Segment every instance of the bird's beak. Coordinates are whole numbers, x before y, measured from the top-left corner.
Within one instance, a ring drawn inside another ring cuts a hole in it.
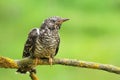
[[[64,18],[60,21],[64,22],[69,20],[71,19],[65,18]]]
[[[63,18],[59,20],[55,23],[58,24],[62,24],[64,22],[70,20],[67,18]]]
[[[56,24],[62,24],[64,22],[70,20],[67,18],[63,18],[59,20],[59,22],[58,20]]]

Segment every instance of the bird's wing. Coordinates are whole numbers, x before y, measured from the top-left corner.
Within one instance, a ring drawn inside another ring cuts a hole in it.
[[[58,38],[58,42],[57,47],[55,53],[55,55],[58,53],[60,41],[60,38]]]
[[[26,42],[24,46],[23,55],[22,57],[24,58],[29,56],[34,52],[35,44],[37,38],[39,34],[39,29],[37,28],[33,28],[35,29],[32,29],[28,35],[27,41]]]

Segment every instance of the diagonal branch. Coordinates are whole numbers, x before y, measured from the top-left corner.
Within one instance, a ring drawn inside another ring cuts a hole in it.
[[[60,59],[57,58],[53,59],[53,65],[59,64],[60,65],[72,66],[76,67],[87,68],[95,69],[102,70],[113,73],[120,74],[120,67],[115,66],[107,64],[103,64],[92,62],[83,61],[74,59]],[[3,57],[0,56],[0,68],[8,68],[17,69],[22,66],[27,66],[27,68],[31,68],[35,67],[35,60],[30,58],[25,58],[21,60],[14,60],[9,58]],[[48,59],[39,59],[38,63],[36,64],[39,65],[49,65],[49,63]],[[31,79],[34,80],[38,80],[37,76],[35,74],[31,73],[30,75]],[[33,77],[36,79],[32,79]],[[32,74],[32,78],[31,76]]]
[[[40,80],[38,78],[34,72],[31,72],[29,76],[30,76],[32,80]]]

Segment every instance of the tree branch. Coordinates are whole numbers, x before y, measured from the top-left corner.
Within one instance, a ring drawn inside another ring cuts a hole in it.
[[[54,60],[53,58],[53,65],[60,64],[61,65],[72,66],[77,67],[88,68],[102,70],[113,73],[120,74],[120,67],[115,66],[107,64],[103,64],[92,62],[83,61],[79,60],[71,59],[59,59],[55,58]],[[35,64],[35,60],[30,58],[25,58],[21,60],[15,60],[5,57],[0,57],[0,68],[8,68],[17,69],[22,66],[27,66],[27,68],[31,68],[30,69],[36,66]],[[49,65],[49,63],[48,59],[39,59],[37,65]],[[33,73],[30,73],[30,76],[32,80],[38,80],[37,76]]]
[[[40,80],[38,78],[34,72],[31,72],[29,76],[30,76],[32,80]]]

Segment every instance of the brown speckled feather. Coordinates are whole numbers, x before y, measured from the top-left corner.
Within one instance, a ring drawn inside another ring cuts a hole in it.
[[[22,55],[23,58],[28,57],[32,54],[31,53],[35,52],[34,51],[36,40],[38,36],[37,29],[38,28],[33,28],[35,29],[32,29],[28,35],[27,41],[26,41],[23,52],[23,57]]]
[[[32,29],[28,35],[27,41],[26,42],[24,46],[23,55],[22,57],[24,58],[26,57],[30,57],[35,59],[36,61],[36,65],[37,63],[37,59],[41,58],[41,59],[45,58],[49,60],[50,65],[52,65],[52,61],[55,55],[58,53],[60,41],[59,31],[62,23],[68,20],[70,19],[68,19],[54,16],[44,20],[44,21],[40,28],[38,28]],[[22,73],[26,73],[27,71],[27,70],[24,69],[24,68],[20,68],[16,71]],[[34,71],[35,73],[35,69],[33,69],[29,70],[30,71]]]

